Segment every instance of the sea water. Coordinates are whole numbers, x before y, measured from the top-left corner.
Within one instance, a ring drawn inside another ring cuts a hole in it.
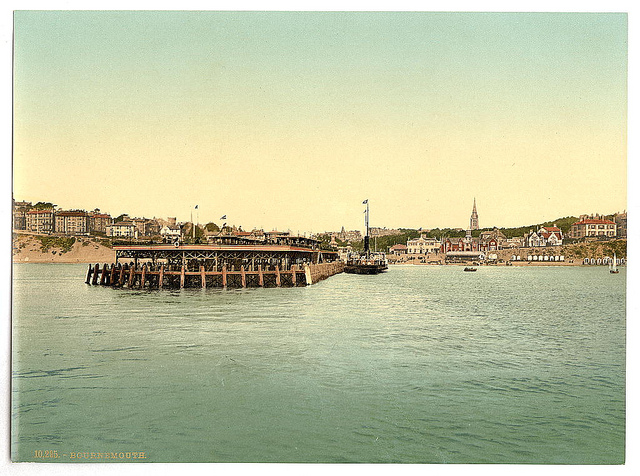
[[[18,264],[13,271],[12,453],[14,461],[87,462],[279,462],[530,463],[616,464],[624,462],[625,420],[625,269],[612,276],[605,267],[481,267],[471,274],[456,266],[393,266],[384,274],[373,276],[339,274],[312,286],[295,288],[243,289],[126,290],[84,284],[86,265]]]

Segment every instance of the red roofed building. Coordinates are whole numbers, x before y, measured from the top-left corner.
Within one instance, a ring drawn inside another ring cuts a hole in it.
[[[570,233],[572,238],[597,237],[599,236],[612,238],[616,236],[616,223],[610,220],[598,218],[582,218],[579,222],[572,224]]]
[[[87,235],[89,232],[89,217],[88,212],[76,210],[70,211],[59,211],[55,213],[55,232],[60,234],[71,235]]]
[[[55,227],[54,212],[52,209],[46,210],[31,209],[25,213],[25,217],[26,231],[41,234],[50,234],[54,232]]]
[[[563,234],[560,228],[555,226],[540,227],[538,231],[530,231],[529,233],[524,235],[524,247],[558,246],[563,244]]]
[[[102,233],[106,233],[107,226],[111,225],[113,221],[111,216],[108,214],[100,213],[97,209],[89,215],[89,230],[93,233],[97,232]]]
[[[390,248],[390,254],[396,255],[407,254],[407,246],[402,244],[397,244],[391,247]]]

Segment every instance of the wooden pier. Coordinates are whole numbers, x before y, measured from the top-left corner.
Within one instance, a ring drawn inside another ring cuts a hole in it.
[[[282,245],[275,246],[271,245],[148,245],[142,246],[133,245],[129,246],[115,246],[116,263],[90,265],[86,277],[86,284],[138,289],[149,288],[204,288],[211,287],[226,288],[306,286],[343,271],[344,266],[335,252],[321,250],[317,248]]]

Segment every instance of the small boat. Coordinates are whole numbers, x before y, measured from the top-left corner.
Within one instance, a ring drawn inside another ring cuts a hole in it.
[[[367,205],[365,212],[365,216],[366,234],[364,238],[364,253],[354,253],[348,256],[344,270],[345,273],[354,274],[378,274],[388,269],[388,262],[385,253],[370,252],[369,243],[369,208],[368,199],[362,203]]]
[[[473,272],[477,271],[477,268],[470,267],[466,267],[465,266],[464,271],[469,272]]]
[[[609,264],[609,270],[611,274],[615,274],[619,273],[619,270],[617,268],[617,262],[616,255],[614,252],[614,256],[612,260]]]

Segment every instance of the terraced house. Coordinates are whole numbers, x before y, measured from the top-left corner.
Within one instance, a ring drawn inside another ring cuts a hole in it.
[[[26,212],[25,217],[26,231],[39,234],[50,234],[54,232],[55,228],[54,210],[52,209],[42,210],[34,209]]]
[[[111,216],[108,214],[101,213],[99,209],[95,209],[89,216],[89,228],[91,233],[106,233],[107,229],[107,226],[111,225],[113,221]]]
[[[55,213],[55,233],[67,235],[89,235],[89,215],[86,211],[74,210],[68,211],[59,211]]]

